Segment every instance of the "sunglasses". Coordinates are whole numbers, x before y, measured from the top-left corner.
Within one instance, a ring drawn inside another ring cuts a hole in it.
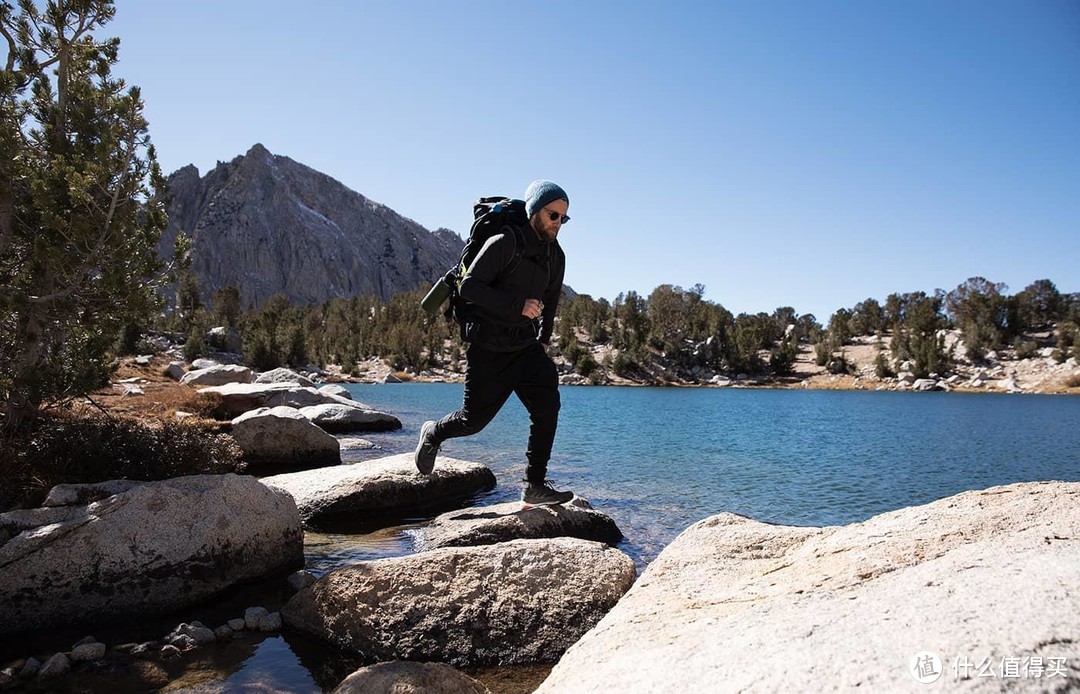
[[[553,222],[560,220],[560,224],[565,224],[570,221],[570,217],[566,215],[561,215],[560,213],[553,211],[548,211],[547,214],[548,219]]]

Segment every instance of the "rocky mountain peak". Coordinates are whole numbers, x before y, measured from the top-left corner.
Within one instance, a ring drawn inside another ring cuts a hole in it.
[[[203,177],[192,164],[169,175],[169,226],[159,246],[163,254],[170,252],[177,233],[182,229],[192,240],[192,267],[205,300],[227,285],[239,287],[244,305],[257,304],[276,293],[284,293],[292,302],[317,304],[336,297],[376,295],[385,300],[397,292],[415,289],[437,278],[458,261],[464,242],[457,234],[444,228],[432,233],[414,221],[350,189],[334,179],[285,156],[275,155],[258,142],[243,155],[217,165]]]

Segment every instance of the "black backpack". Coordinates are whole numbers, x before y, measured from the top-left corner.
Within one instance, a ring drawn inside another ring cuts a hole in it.
[[[505,271],[512,272],[521,262],[525,248],[525,240],[520,226],[527,221],[524,201],[503,197],[485,197],[474,203],[474,220],[458,265],[449,271],[442,280],[450,289],[449,296],[450,301],[445,315],[459,324],[464,340],[466,325],[469,321],[470,304],[461,297],[459,291],[460,283],[487,240],[508,226],[512,229],[515,246],[514,254]]]
[[[463,249],[461,259],[454,271],[458,273],[458,282],[462,279],[487,240],[508,225],[514,230],[515,246],[515,253],[507,271],[512,271],[520,262],[524,249],[524,240],[521,236],[519,225],[526,222],[525,201],[500,197],[485,197],[474,203],[474,219],[467,242]]]

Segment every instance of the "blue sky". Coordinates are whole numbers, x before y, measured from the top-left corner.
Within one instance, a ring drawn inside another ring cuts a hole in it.
[[[837,309],[894,292],[951,290],[973,275],[1004,283],[1013,294],[1037,279],[1050,278],[1062,292],[1080,292],[1080,4],[1074,0],[809,1],[636,2],[632,0],[552,0],[542,3],[485,0],[283,2],[272,0],[117,1],[117,18],[101,33],[122,38],[118,74],[141,87],[160,161],[166,173],[192,162],[203,173],[258,143],[310,166],[431,229],[443,226],[466,233],[475,197],[497,194],[520,196],[531,179],[550,177],[569,191],[571,220],[559,238],[568,255],[567,282],[578,291],[610,299],[627,289],[646,294],[659,284],[706,285],[706,297],[739,314],[791,306],[824,322]]]

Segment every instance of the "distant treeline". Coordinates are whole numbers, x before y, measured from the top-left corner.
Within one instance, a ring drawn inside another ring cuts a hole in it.
[[[1060,361],[1080,354],[1080,294],[1061,294],[1051,280],[1038,280],[1017,294],[1007,295],[1005,286],[975,276],[949,292],[891,294],[882,301],[869,298],[852,307],[837,310],[824,326],[813,314],[799,315],[787,305],[768,313],[734,315],[723,306],[703,299],[704,287],[657,286],[647,297],[630,290],[611,301],[583,295],[561,302],[556,329],[556,351],[566,357],[578,373],[598,383],[610,375],[645,381],[658,367],[673,374],[745,374],[783,376],[791,373],[800,343],[814,344],[817,363],[839,374],[849,368],[843,349],[855,336],[878,335],[882,351],[876,364],[879,377],[895,373],[903,363],[918,377],[945,372],[958,355],[946,345],[944,329],[955,328],[962,334],[967,359],[977,362],[992,351],[1012,348],[1023,357],[1050,343]],[[338,298],[319,306],[295,306],[280,295],[242,311],[242,297],[234,287],[217,291],[209,305],[202,305],[195,279],[189,274],[181,283],[176,310],[154,327],[187,333],[186,356],[194,358],[219,345],[207,344],[205,337],[212,326],[228,326],[240,336],[247,361],[260,371],[284,365],[337,364],[348,367],[373,356],[387,359],[395,369],[417,371],[458,362],[464,350],[455,326],[442,316],[432,320],[418,307],[425,290],[402,293],[385,302],[373,297]],[[589,348],[596,345],[613,347],[599,363]],[[1047,333],[1040,345],[1031,336],[1040,331]]]

